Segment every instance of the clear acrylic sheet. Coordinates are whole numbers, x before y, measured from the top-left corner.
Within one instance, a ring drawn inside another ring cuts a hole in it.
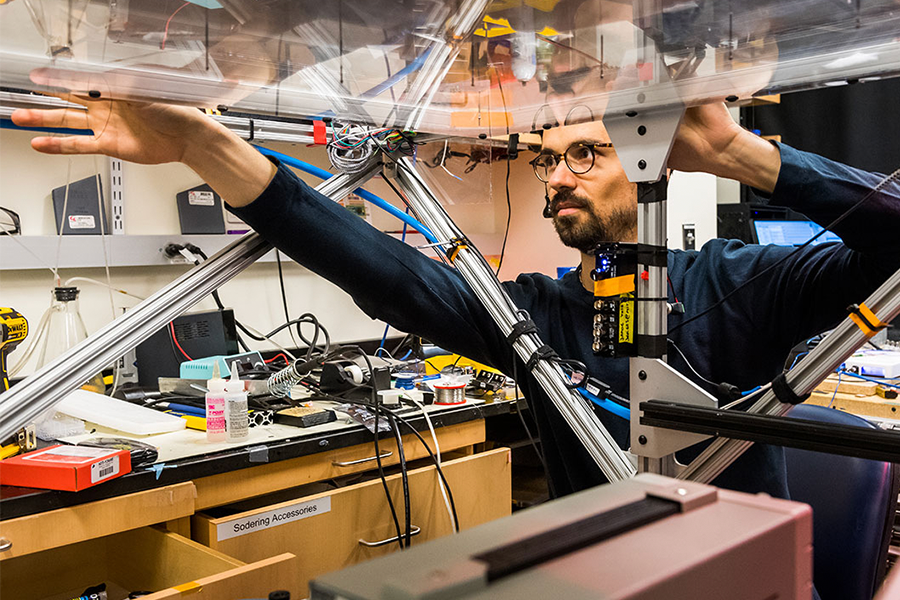
[[[634,3],[605,0],[174,0],[19,0],[0,5],[0,66],[5,87],[44,90],[100,91],[105,94],[294,117],[331,117],[429,132],[470,136],[525,132],[573,119],[576,112],[597,119],[609,111],[625,111],[637,101],[645,108],[675,103],[695,104],[731,96],[746,97],[894,75],[900,72],[900,0],[664,0]]]

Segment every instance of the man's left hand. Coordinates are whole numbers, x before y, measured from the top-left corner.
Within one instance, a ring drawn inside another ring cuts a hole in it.
[[[735,123],[724,104],[711,104],[687,108],[667,164],[669,168],[687,172],[705,172],[735,180],[766,192],[773,192],[781,166],[780,153],[776,147]]]

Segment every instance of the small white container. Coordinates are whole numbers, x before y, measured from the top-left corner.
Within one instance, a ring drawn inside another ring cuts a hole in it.
[[[249,435],[248,403],[247,394],[244,390],[244,384],[238,377],[238,363],[234,362],[231,369],[231,379],[226,381],[224,398],[226,430],[226,442],[239,442],[247,439]]]
[[[208,442],[221,442],[226,440],[225,394],[226,390],[226,381],[220,377],[218,362],[213,365],[213,377],[207,381],[207,392],[205,397],[206,415],[206,438]]]

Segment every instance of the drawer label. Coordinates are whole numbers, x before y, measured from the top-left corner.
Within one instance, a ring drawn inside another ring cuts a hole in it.
[[[287,523],[330,512],[331,508],[331,497],[324,497],[316,500],[296,503],[272,510],[226,521],[217,524],[217,540],[221,541],[247,534],[256,532]]]

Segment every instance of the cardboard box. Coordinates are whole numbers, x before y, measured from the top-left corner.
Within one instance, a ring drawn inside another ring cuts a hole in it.
[[[57,445],[12,457],[0,462],[0,484],[13,486],[70,491],[79,491],[130,472],[131,468],[130,453],[126,450],[64,445]]]

